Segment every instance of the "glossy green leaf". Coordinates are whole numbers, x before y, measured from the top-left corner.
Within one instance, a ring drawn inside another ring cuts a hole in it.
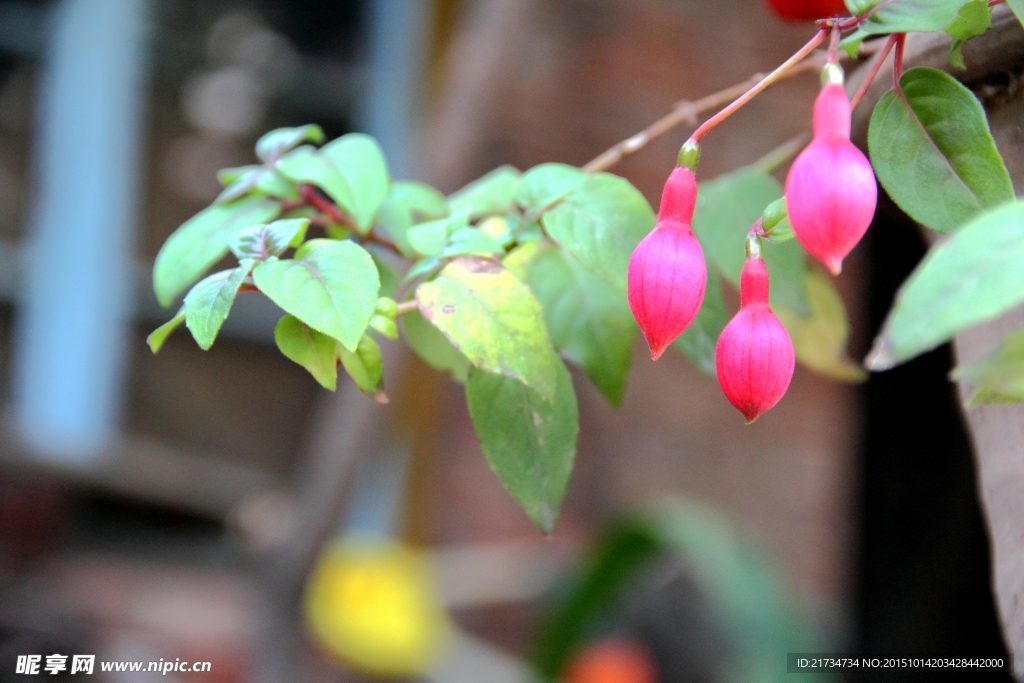
[[[624,290],[630,256],[635,248],[654,226],[655,216],[644,196],[623,178],[605,173],[591,175],[558,204],[543,215],[542,223],[549,236],[583,265],[606,281]]]
[[[276,325],[274,333],[276,344],[284,356],[303,367],[324,387],[335,392],[337,383],[338,345],[336,340],[309,327],[291,315],[285,315]]]
[[[944,343],[957,333],[978,323],[991,319],[1024,302],[1024,208],[1024,203],[1018,201],[1007,204],[977,217],[958,231],[947,241],[933,248],[901,287],[893,307],[866,363],[871,370],[885,370]]]
[[[951,373],[951,377],[957,381],[974,385],[974,391],[968,402],[969,407],[994,403],[1012,403],[1024,401],[1024,331],[1018,330],[1005,338],[998,348],[987,355],[967,365],[959,366]]]
[[[986,0],[969,0],[960,7],[956,17],[952,23],[945,28],[946,32],[953,37],[961,41],[965,41],[969,39],[984,34],[991,26],[991,11]]]
[[[547,533],[553,530],[572,469],[578,432],[578,408],[571,378],[564,365],[556,357],[556,390],[552,401],[515,379],[474,368],[470,370],[466,391],[470,415],[488,463],[508,490],[535,523]]]
[[[275,129],[263,135],[256,143],[255,150],[257,157],[263,161],[271,161],[279,157],[286,152],[305,142],[312,142],[316,144],[322,144],[326,139],[323,130],[317,124],[308,124],[300,127]]]
[[[183,305],[175,316],[157,328],[147,336],[146,342],[154,354],[158,353],[169,336],[176,329],[185,321],[185,309]]]
[[[722,331],[731,318],[730,312],[726,306],[719,277],[714,271],[710,271],[701,308],[696,318],[681,336],[673,343],[674,347],[693,363],[695,367],[713,377],[717,375],[715,362],[717,342]]]
[[[817,269],[808,269],[806,277],[808,296],[811,312],[810,316],[804,316],[797,312],[783,307],[775,307],[774,311],[787,329],[795,348],[797,359],[805,366],[821,374],[841,381],[858,382],[866,380],[866,372],[847,356],[847,345],[850,331],[845,306],[829,277]]]
[[[744,168],[700,184],[692,228],[702,245],[709,264],[714,264],[722,274],[734,287],[738,287],[740,274],[745,260],[745,244],[747,233],[769,205],[782,196],[782,187],[775,179],[763,172],[748,168]],[[808,312],[804,274],[806,270],[806,254],[796,240],[782,243],[766,242],[762,244],[763,256],[771,277],[770,300],[772,304],[784,305],[803,312]]]
[[[453,378],[461,384],[465,384],[470,366],[469,360],[451,344],[441,331],[428,322],[418,311],[414,311],[401,317],[402,332],[408,346],[427,364],[440,371],[450,373]]]
[[[468,210],[473,217],[478,217],[493,214],[505,214],[513,209],[516,189],[521,173],[512,166],[502,166],[472,182],[449,197],[448,202],[452,211]]]
[[[638,331],[624,292],[595,276],[559,249],[549,249],[539,256],[531,265],[528,281],[543,307],[552,343],[565,358],[582,368],[594,384],[614,407],[621,403],[632,359],[632,350]]]
[[[882,34],[902,32],[924,32],[944,30],[957,20],[958,12],[967,0],[887,0],[860,26],[865,32],[871,34]]]
[[[532,168],[523,175],[517,187],[515,199],[524,212],[536,214],[560,200],[584,183],[589,175],[580,168],[558,163],[545,163]]]
[[[271,260],[258,265],[253,272],[254,281],[260,290],[281,308],[311,327],[340,341],[345,348],[354,351],[374,312],[380,284],[377,268],[366,250],[350,241],[332,241],[316,248],[298,260]]]
[[[304,235],[310,223],[309,219],[281,219],[265,225],[259,225],[237,232],[230,240],[229,247],[238,259],[248,258],[260,261],[264,261],[273,256],[278,256]]]
[[[467,208],[457,211],[448,217],[418,224],[409,228],[406,234],[408,242],[414,251],[424,256],[434,256],[439,254],[444,248],[450,236],[457,231],[466,227],[469,219],[469,212]]]
[[[921,67],[910,70],[900,80],[906,100],[893,90],[883,96],[876,106],[871,118],[868,139],[871,159],[879,180],[891,197],[906,213],[919,222],[940,232],[951,232],[981,211],[1013,198],[1014,192],[1009,175],[990,134],[984,110],[974,95],[951,76],[935,69]]]
[[[313,184],[321,188],[338,206],[341,210],[352,218],[360,232],[366,233],[372,225],[374,216],[387,195],[389,187],[388,170],[382,153],[376,142],[369,136],[353,133],[341,137],[317,150],[308,146],[299,147],[284,155],[277,163],[277,168],[286,176],[296,182]]]
[[[211,267],[227,254],[229,241],[235,233],[246,228],[272,220],[280,211],[280,203],[275,200],[258,197],[249,197],[232,203],[212,206],[202,211],[178,228],[166,241],[158,254],[154,265],[153,278],[154,291],[160,304],[165,307],[170,305],[174,298],[193,283]]]
[[[380,349],[376,342],[369,336],[362,336],[355,351],[350,351],[339,345],[338,350],[342,365],[350,377],[359,389],[379,403],[387,403],[388,399],[383,390],[383,364]]]
[[[544,320],[544,311],[529,288],[496,262],[478,257],[460,257],[448,265],[435,280],[420,284],[416,291],[416,301],[423,316],[435,326],[478,368],[520,380],[547,400],[553,400],[556,387],[556,369],[560,362],[551,344]]]
[[[504,254],[504,250],[500,242],[485,233],[482,229],[474,227],[465,227],[454,232],[449,239],[448,244],[441,253],[441,258],[448,258],[465,255],[491,256]]]
[[[207,351],[212,345],[233,304],[239,288],[252,269],[255,262],[245,258],[238,267],[213,274],[202,280],[194,286],[185,297],[184,306],[186,317],[186,325],[200,347]]]

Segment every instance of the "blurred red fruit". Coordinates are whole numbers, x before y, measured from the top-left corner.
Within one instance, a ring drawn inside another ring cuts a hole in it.
[[[807,21],[838,16],[845,16],[850,14],[842,0],[769,0],[769,4],[775,13],[782,18],[793,21]]]
[[[625,640],[605,640],[589,645],[575,656],[567,666],[564,679],[567,683],[657,683],[658,679],[655,665],[649,653],[641,645]]]

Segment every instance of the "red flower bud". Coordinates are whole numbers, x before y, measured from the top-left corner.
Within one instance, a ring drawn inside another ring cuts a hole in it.
[[[769,0],[769,4],[777,15],[785,19],[795,21],[807,21],[845,15],[849,13],[842,0]]]
[[[868,228],[873,217],[877,201],[877,188],[872,166],[862,152],[850,142],[851,106],[841,85],[831,84],[823,88],[816,101],[814,111],[814,138],[791,165],[786,184],[786,193],[788,212],[795,236],[807,251],[824,263],[834,275],[840,272],[843,260],[860,240]]]
[[[689,168],[677,167],[665,183],[657,225],[640,243],[631,256],[628,273],[628,298],[631,309],[650,346],[653,359],[657,359],[669,344],[687,328],[699,312],[707,283],[707,271],[702,249],[691,229],[691,225],[697,190],[695,175]]]
[[[777,403],[788,389],[795,367],[795,351],[791,340],[785,328],[768,306],[769,276],[764,262],[759,258],[747,258],[742,272],[740,286],[741,308],[720,334],[716,350],[716,368],[720,386],[730,402],[744,414],[748,424]]]

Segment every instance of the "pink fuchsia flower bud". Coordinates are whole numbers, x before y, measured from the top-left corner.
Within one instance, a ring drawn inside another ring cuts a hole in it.
[[[851,106],[841,85],[833,83],[825,86],[816,100],[813,120],[814,138],[793,163],[787,177],[786,192],[789,219],[796,237],[808,253],[819,259],[834,275],[840,272],[843,260],[862,238],[873,218],[877,201],[877,188],[873,170],[867,158],[850,140]]]
[[[719,383],[728,400],[744,414],[748,424],[775,405],[786,393],[795,368],[795,351],[791,340],[785,328],[768,306],[769,276],[763,260],[757,256],[746,260],[741,276],[740,288],[741,308],[720,334],[716,350],[716,367]]]
[[[702,248],[690,229],[697,192],[697,185],[693,170],[678,166],[669,177],[664,187],[657,225],[638,245],[630,259],[627,281],[627,290],[630,307],[650,347],[653,360],[659,358],[670,343],[686,330],[699,312],[707,284],[707,270]]]

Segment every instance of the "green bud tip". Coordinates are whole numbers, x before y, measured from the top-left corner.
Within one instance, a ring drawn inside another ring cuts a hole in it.
[[[780,222],[787,217],[787,206],[785,196],[774,201],[766,207],[762,215],[762,228],[765,232],[769,232]]]
[[[835,84],[842,85],[844,82],[844,73],[842,68],[837,62],[827,62],[822,69],[821,74],[821,84],[824,86]]]
[[[761,239],[753,229],[748,234],[746,241],[746,255],[747,259],[754,258],[758,259],[762,258]]]
[[[677,160],[677,166],[687,168],[695,172],[700,158],[700,145],[691,139],[686,142],[681,148]]]

